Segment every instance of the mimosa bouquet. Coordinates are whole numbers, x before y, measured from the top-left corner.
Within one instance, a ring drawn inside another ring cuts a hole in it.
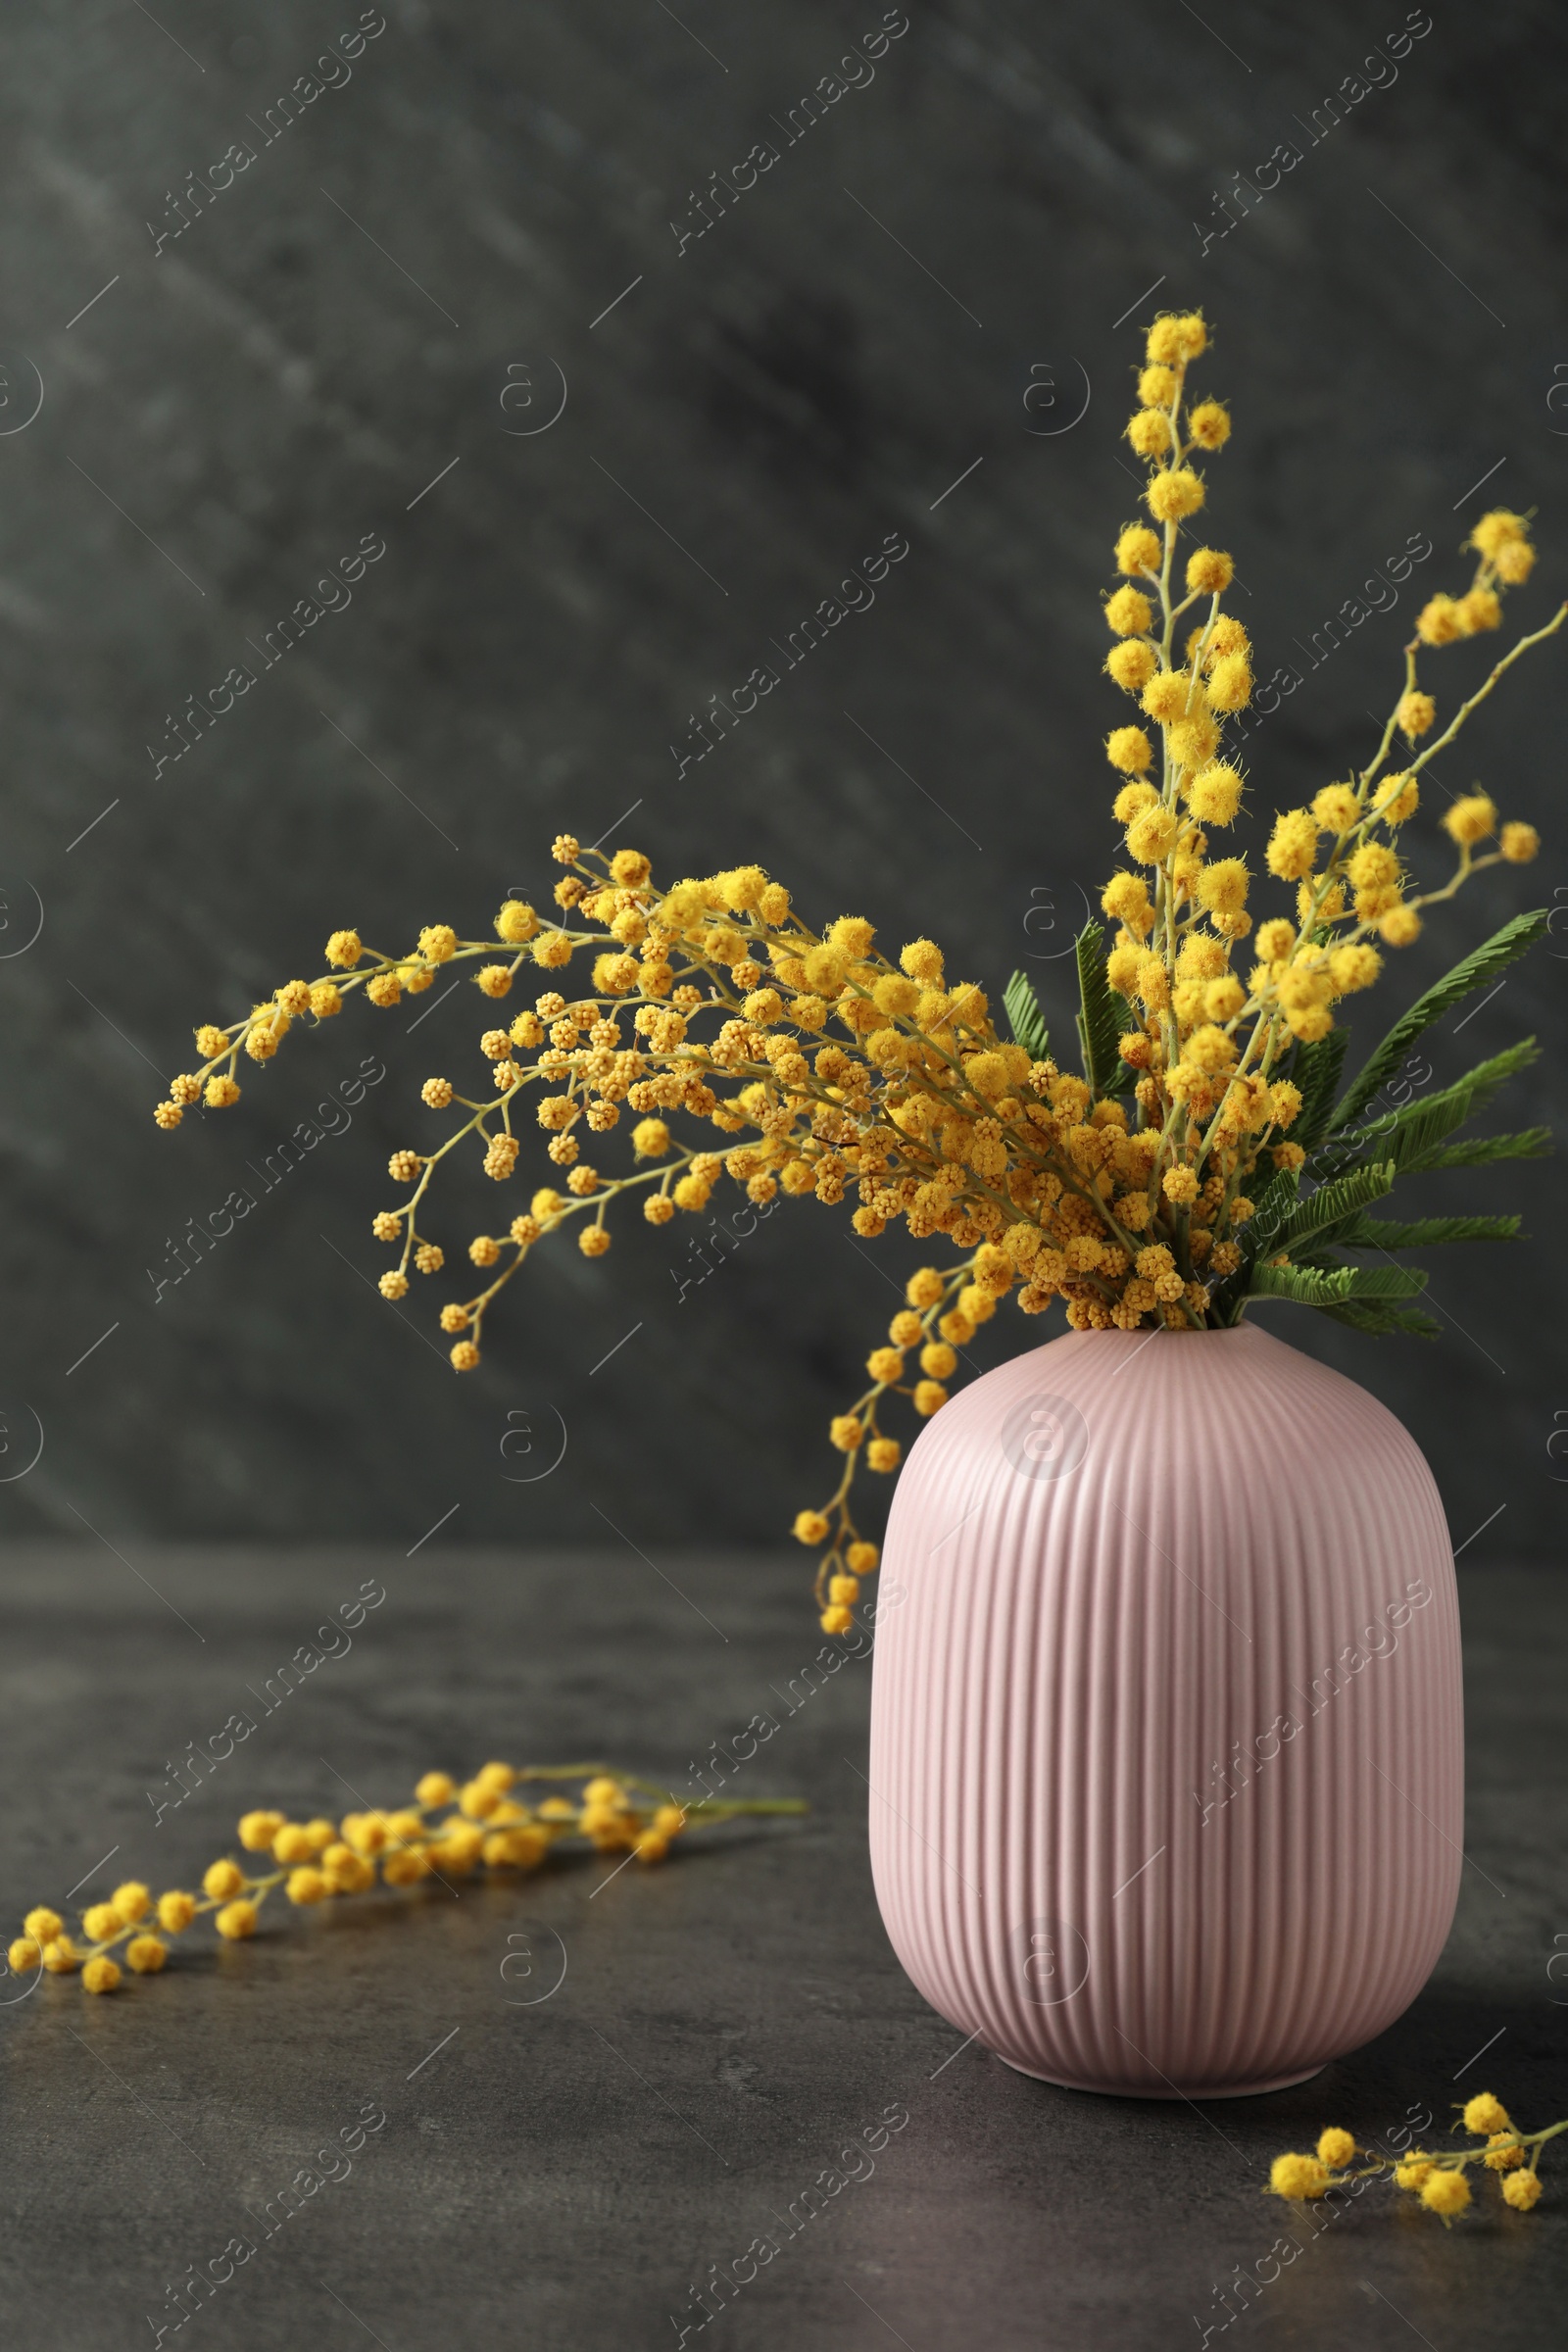
[[[1544,931],[1544,913],[1520,913],[1409,1006],[1347,1083],[1344,1006],[1476,871],[1534,858],[1539,837],[1478,791],[1451,800],[1437,819],[1456,861],[1441,884],[1417,887],[1407,850],[1429,768],[1516,661],[1562,626],[1568,605],[1517,643],[1448,710],[1422,680],[1429,656],[1499,628],[1504,594],[1528,581],[1535,560],[1526,516],[1497,509],[1470,532],[1471,579],[1421,610],[1390,714],[1365,765],[1275,816],[1263,858],[1277,909],[1255,919],[1250,863],[1223,844],[1250,790],[1224,731],[1253,697],[1252,647],[1227,603],[1233,557],[1191,536],[1208,499],[1202,465],[1228,442],[1232,420],[1216,398],[1189,399],[1188,373],[1208,345],[1202,317],[1163,315],[1151,329],[1127,439],[1148,467],[1142,517],[1116,537],[1105,673],[1136,711],[1104,738],[1124,853],[1076,947],[1080,1005],[1072,1055],[1054,1053],[1032,985],[1018,972],[999,991],[950,973],[940,945],[919,937],[885,955],[861,913],[808,917],[759,864],[664,882],[643,851],[557,837],[553,909],[509,899],[483,941],[434,922],[404,952],[370,946],[354,927],[332,933],[320,977],[292,979],[240,1019],[197,1029],[198,1068],[175,1079],[154,1116],[172,1130],[189,1105],[238,1102],[240,1058],[265,1065],[292,1031],[336,1017],[352,994],[386,1009],[466,959],[487,1012],[470,1075],[426,1077],[419,1099],[446,1131],[391,1154],[395,1198],[372,1216],[373,1234],[397,1253],[379,1283],[389,1300],[447,1266],[431,1187],[453,1152],[474,1151],[499,1189],[498,1228],[466,1242],[477,1285],[438,1310],[458,1372],[475,1367],[497,1298],[538,1244],[571,1232],[585,1257],[604,1258],[633,1202],[651,1226],[703,1211],[723,1181],[761,1204],[783,1196],[850,1207],[855,1232],[870,1241],[899,1226],[946,1253],[907,1276],[904,1306],[865,1360],[865,1383],[828,1431],[843,1466],[828,1499],[799,1512],[793,1533],[819,1554],[815,1592],[825,1632],[843,1634],[878,1554],[851,1511],[856,1471],[895,1472],[902,1443],[885,1424],[895,1397],[927,1418],[946,1403],[964,1345],[1009,1294],[1026,1316],[1062,1300],[1072,1329],[1201,1331],[1235,1325],[1257,1300],[1295,1302],[1369,1334],[1436,1330],[1413,1304],[1428,1278],[1403,1253],[1442,1243],[1513,1237],[1514,1216],[1382,1217],[1371,1212],[1402,1177],[1544,1152],[1546,1130],[1463,1136],[1494,1092],[1533,1056],[1527,1039],[1432,1093],[1397,1083],[1413,1042],[1471,991],[1489,985]],[[550,1181],[515,1185],[525,1136],[539,1129]]]

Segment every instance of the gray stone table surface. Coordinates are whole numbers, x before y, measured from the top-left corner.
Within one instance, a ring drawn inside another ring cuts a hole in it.
[[[1380,2041],[1293,2092],[1204,2106],[1102,2100],[1024,2080],[958,2036],[905,1980],[878,1922],[865,1853],[867,1660],[813,1677],[818,1647],[796,1558],[440,1550],[439,1536],[417,1550],[19,1549],[4,1555],[5,1882],[11,1917],[36,1900],[94,1899],[125,1876],[189,1886],[253,1803],[310,1814],[396,1800],[423,1768],[604,1753],[688,1791],[692,1768],[762,1711],[779,1729],[732,1780],[737,1793],[805,1795],[807,1819],[705,1834],[662,1869],[560,1862],[533,1879],[376,1895],[274,1919],[245,1947],[195,1935],[165,1975],[97,2000],[67,1980],[3,1989],[5,2341],[93,2352],[163,2342],[227,2348],[491,2345],[580,2352],[690,2342],[751,2348],[1159,2347],[1222,2339],[1216,2287],[1242,2268],[1268,2277],[1222,2340],[1353,2351],[1544,2344],[1568,2287],[1568,2209],[1560,2180],[1529,2220],[1485,2198],[1452,2232],[1379,2187],[1271,2258],[1291,2217],[1258,2194],[1271,2155],[1338,2120],[1367,2138],[1489,2085],[1534,2124],[1567,2113],[1568,1905],[1562,1900],[1561,1661],[1568,1589],[1540,1570],[1476,1570],[1463,1578],[1470,1745],[1467,1861],[1455,1932],[1426,1992]],[[384,1593],[337,1654],[264,1714],[280,1664],[366,1587]],[[243,1709],[258,1728],[180,1806],[168,1769]],[[762,2238],[777,2251],[706,2328],[694,2290]],[[234,2272],[176,2332],[170,2284],[212,2265]],[[894,2126],[817,2212],[807,2193],[848,2144]],[[282,2193],[303,2167],[330,2178],[286,2218]]]

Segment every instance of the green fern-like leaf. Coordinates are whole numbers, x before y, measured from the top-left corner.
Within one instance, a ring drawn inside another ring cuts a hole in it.
[[[1248,1297],[1278,1298],[1302,1305],[1316,1306],[1337,1302],[1344,1295],[1328,1270],[1298,1266],[1282,1267],[1265,1262],[1252,1270]]]
[[[1510,1158],[1531,1158],[1548,1155],[1553,1148],[1551,1131],[1544,1127],[1536,1127],[1515,1133],[1468,1139],[1433,1152],[1420,1162],[1423,1172],[1448,1168],[1480,1166]]]
[[[1015,970],[1006,985],[1004,995],[1004,1003],[1012,1038],[1036,1062],[1047,1058],[1049,1047],[1049,1030],[1032,980],[1020,970]]]
[[[1378,1131],[1375,1145],[1379,1152],[1387,1154],[1401,1174],[1419,1169],[1428,1153],[1467,1121],[1471,1106],[1469,1095],[1459,1087],[1445,1091],[1403,1110]]]
[[[1281,1235],[1295,1212],[1299,1194],[1300,1172],[1295,1168],[1275,1172],[1253,1197],[1254,1214],[1236,1236],[1245,1264],[1259,1255],[1265,1255],[1282,1249]],[[1239,1274],[1229,1287],[1241,1287],[1244,1278]]]
[[[1336,1248],[1391,1250],[1432,1247],[1453,1243],[1477,1241],[1509,1241],[1518,1237],[1521,1221],[1519,1215],[1460,1216],[1423,1218],[1405,1224],[1363,1216],[1335,1235]]]
[[[1414,1297],[1427,1286],[1427,1274],[1421,1269],[1396,1266],[1313,1268],[1263,1263],[1252,1270],[1249,1298],[1276,1298],[1304,1305],[1327,1308],[1352,1301],[1390,1302]]]
[[[1401,1175],[1543,1154],[1551,1148],[1546,1128],[1450,1142],[1501,1086],[1536,1058],[1536,1043],[1524,1039],[1435,1093],[1370,1119],[1362,1117],[1380,1090],[1397,1074],[1413,1040],[1463,997],[1493,979],[1543,934],[1544,914],[1516,917],[1424,996],[1385,1039],[1338,1105],[1330,1107],[1346,1051],[1343,1030],[1295,1051],[1287,1073],[1303,1095],[1293,1135],[1309,1152],[1303,1169],[1273,1175],[1256,1196],[1254,1216],[1239,1235],[1244,1263],[1212,1295],[1211,1309],[1222,1323],[1239,1320],[1252,1299],[1278,1299],[1312,1307],[1360,1332],[1432,1336],[1442,1327],[1402,1304],[1425,1286],[1425,1273],[1394,1262],[1391,1252],[1450,1242],[1516,1239],[1518,1217],[1438,1217],[1397,1224],[1365,1214]],[[1379,1251],[1382,1265],[1346,1264],[1339,1251]],[[1268,1263],[1275,1254],[1289,1254],[1287,1265]],[[1303,1175],[1314,1187],[1302,1194]]]
[[[1545,933],[1549,910],[1541,909],[1517,915],[1432,987],[1396,1022],[1356,1076],[1333,1114],[1330,1132],[1341,1132],[1357,1120],[1383,1086],[1396,1076],[1413,1041],[1466,996],[1498,976]]]
[[[1106,977],[1102,927],[1090,919],[1074,943],[1082,1007],[1076,1020],[1085,1075],[1096,1097],[1129,1091],[1137,1076],[1120,1059],[1119,1037],[1137,1025],[1128,1001],[1111,991]]]
[[[1536,1058],[1539,1051],[1533,1039],[1525,1039],[1485,1061],[1439,1092],[1357,1129],[1347,1130],[1325,1144],[1313,1157],[1314,1170],[1324,1176],[1335,1175],[1372,1155],[1391,1160],[1398,1173],[1411,1173],[1435,1164],[1432,1155],[1447,1136],[1466,1124],[1502,1085]]]
[[[1396,1169],[1389,1161],[1353,1171],[1320,1186],[1298,1205],[1281,1230],[1278,1247],[1296,1255],[1302,1245],[1314,1242],[1319,1246],[1336,1237],[1336,1229],[1353,1220],[1373,1201],[1385,1196],[1393,1187]]]
[[[1423,1105],[1411,1107],[1395,1118],[1384,1146],[1400,1172],[1413,1172],[1431,1164],[1431,1154],[1444,1138],[1469,1122],[1501,1085],[1538,1057],[1536,1041],[1528,1038],[1484,1062]]]
[[[1349,1030],[1339,1026],[1322,1039],[1297,1047],[1285,1075],[1302,1092],[1302,1105],[1291,1129],[1292,1139],[1309,1151],[1320,1141],[1329,1128],[1349,1041]]]
[[[1442,1326],[1435,1318],[1420,1311],[1385,1302],[1343,1301],[1321,1307],[1319,1311],[1336,1321],[1368,1336],[1385,1336],[1396,1332],[1424,1339],[1441,1337]]]

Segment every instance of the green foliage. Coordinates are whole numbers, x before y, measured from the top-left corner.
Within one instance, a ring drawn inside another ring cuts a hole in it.
[[[1354,1123],[1384,1086],[1396,1075],[1413,1041],[1468,994],[1497,977],[1546,932],[1548,910],[1536,910],[1516,916],[1417,1000],[1382,1041],[1346,1093],[1332,1116],[1331,1131],[1340,1131]]]
[[[1290,1130],[1292,1138],[1308,1151],[1321,1141],[1330,1124],[1349,1040],[1349,1030],[1339,1026],[1321,1040],[1297,1045],[1284,1075],[1302,1092],[1302,1106]]]
[[[1305,1244],[1321,1247],[1339,1239],[1339,1229],[1354,1221],[1369,1204],[1391,1191],[1396,1172],[1392,1162],[1383,1162],[1352,1172],[1320,1186],[1301,1202],[1280,1228],[1276,1249],[1297,1254]]]
[[[1440,1216],[1400,1223],[1366,1215],[1401,1176],[1544,1153],[1551,1146],[1546,1128],[1450,1142],[1502,1086],[1537,1057],[1535,1040],[1523,1039],[1433,1094],[1358,1125],[1350,1123],[1398,1070],[1412,1040],[1465,995],[1485,984],[1542,935],[1545,918],[1525,915],[1507,926],[1422,998],[1376,1052],[1336,1109],[1332,1100],[1345,1054],[1344,1031],[1296,1052],[1288,1067],[1304,1100],[1293,1133],[1311,1152],[1303,1171],[1280,1171],[1260,1189],[1253,1219],[1242,1233],[1243,1266],[1213,1294],[1222,1320],[1239,1321],[1250,1299],[1278,1299],[1310,1307],[1363,1334],[1436,1337],[1442,1326],[1403,1303],[1425,1287],[1425,1273],[1394,1263],[1392,1252],[1464,1241],[1513,1240],[1520,1230],[1518,1216]],[[1336,1252],[1376,1250],[1386,1262],[1373,1266],[1347,1264]],[[1299,1187],[1302,1172],[1318,1181],[1303,1197]],[[1268,1261],[1288,1253],[1288,1266]]]
[[[1032,980],[1020,970],[1015,970],[1004,991],[1004,1002],[1012,1039],[1036,1061],[1047,1059],[1050,1034]]]
[[[1294,1211],[1300,1193],[1300,1171],[1294,1169],[1275,1171],[1259,1192],[1253,1195],[1254,1215],[1237,1237],[1245,1262],[1284,1247],[1279,1237]]]
[[[1487,1216],[1459,1216],[1424,1218],[1403,1224],[1363,1216],[1334,1235],[1336,1246],[1343,1249],[1375,1249],[1387,1251],[1472,1241],[1505,1241],[1517,1238],[1521,1221],[1518,1215]]]
[[[1537,1057],[1536,1042],[1529,1038],[1492,1057],[1436,1094],[1411,1102],[1357,1129],[1351,1129],[1325,1143],[1314,1156],[1314,1170],[1325,1177],[1361,1162],[1373,1152],[1391,1160],[1398,1173],[1415,1172],[1435,1164],[1433,1156],[1445,1138],[1465,1124],[1502,1084]]]
[[[1526,1039],[1484,1062],[1423,1105],[1398,1113],[1389,1140],[1392,1156],[1399,1172],[1414,1172],[1433,1164],[1434,1150],[1443,1138],[1468,1123],[1502,1084],[1536,1059],[1539,1052],[1534,1039]]]
[[[1139,1024],[1128,1001],[1111,990],[1107,981],[1102,927],[1091,918],[1074,943],[1081,1003],[1076,1022],[1085,1076],[1096,1098],[1130,1091],[1137,1076],[1120,1059],[1119,1037]]]
[[[1348,1266],[1326,1267],[1279,1266],[1265,1262],[1254,1267],[1250,1294],[1251,1298],[1277,1298],[1310,1306],[1327,1307],[1351,1301],[1390,1302],[1413,1297],[1425,1288],[1428,1278],[1424,1270],[1391,1265],[1367,1268]]]
[[[1470,1139],[1432,1153],[1422,1163],[1423,1171],[1488,1165],[1502,1159],[1546,1156],[1552,1150],[1551,1131],[1543,1125],[1515,1133]]]
[[[1320,1311],[1330,1318],[1367,1336],[1384,1336],[1394,1333],[1427,1339],[1441,1337],[1442,1326],[1435,1318],[1420,1311],[1384,1302],[1346,1301],[1323,1306]]]

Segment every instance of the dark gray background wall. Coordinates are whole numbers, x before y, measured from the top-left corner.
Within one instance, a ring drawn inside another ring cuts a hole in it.
[[[149,1113],[191,1030],[303,971],[340,921],[396,944],[434,918],[483,932],[507,887],[548,891],[554,831],[635,840],[670,874],[759,858],[817,915],[862,909],[892,942],[929,929],[992,988],[1024,959],[1066,1021],[1065,944],[1115,845],[1099,739],[1119,706],[1100,670],[1108,545],[1137,495],[1119,433],[1143,323],[1160,303],[1203,304],[1238,431],[1213,472],[1215,534],[1236,552],[1261,662],[1304,673],[1250,753],[1258,804],[1295,803],[1364,755],[1417,595],[1460,579],[1456,543],[1489,500],[1541,510],[1542,566],[1512,610],[1542,617],[1568,584],[1568,325],[1561,277],[1565,22],[1550,6],[1436,7],[1396,74],[1310,146],[1311,114],[1406,17],[1402,6],[1029,7],[1020,0],[909,0],[907,33],[707,235],[694,206],[882,16],[877,6],[635,0],[384,0],[386,28],[291,127],[263,145],[267,110],[360,15],[352,0],[33,0],[1,34],[7,263],[0,436],[0,659],[4,664],[4,1460],[0,1535],[268,1536],[416,1537],[456,1504],[443,1538],[607,1540],[595,1504],[639,1544],[771,1538],[828,1478],[821,1429],[877,1338],[913,1246],[859,1248],[814,1203],[787,1206],[683,1297],[691,1230],[626,1227],[609,1261],[542,1250],[466,1381],[435,1347],[436,1283],[395,1314],[370,1290],[387,1151],[425,1134],[418,1081],[474,1066],[472,996],[354,1014],[252,1076],[238,1111],[160,1136]],[[1275,1326],[1373,1388],[1427,1447],[1468,1557],[1547,1550],[1561,1531],[1559,1175],[1550,1163],[1442,1181],[1454,1203],[1524,1206],[1537,1244],[1435,1264],[1441,1342],[1365,1344],[1277,1309]],[[1539,867],[1485,876],[1396,967],[1363,1030],[1521,904],[1563,903],[1561,647],[1552,647],[1440,767],[1449,791],[1483,779],[1547,837]],[[911,546],[877,597],[681,782],[669,746],[891,530]],[[387,548],[354,592],[176,763],[168,725],[368,533]],[[177,1285],[169,1248],[371,1054],[388,1070],[337,1133]],[[1568,926],[1433,1055],[1441,1074],[1531,1028],[1560,1045]],[[1374,567],[1424,532],[1437,548],[1400,597],[1315,670],[1300,649]],[[245,138],[257,161],[175,239],[173,198]],[[439,1230],[454,1253],[499,1210],[476,1168],[447,1187]],[[1005,1309],[974,1349],[982,1366],[1040,1334]],[[1259,203],[1254,172],[1282,140],[1305,156]],[[1447,657],[1439,691],[1478,677],[1490,647]],[[1548,1060],[1533,1113],[1564,1120],[1563,1082]],[[1418,830],[1423,874],[1445,870],[1432,823]]]

